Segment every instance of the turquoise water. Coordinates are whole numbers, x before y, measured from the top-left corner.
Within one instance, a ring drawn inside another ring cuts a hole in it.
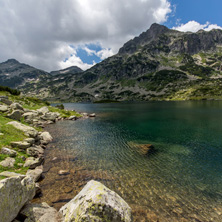
[[[77,177],[81,167],[82,179],[85,183],[91,179],[97,179],[122,196],[132,207],[135,221],[222,221],[222,118],[222,101],[202,101],[200,102],[160,102],[113,104],[64,104],[66,108],[89,113],[95,112],[98,117],[73,121],[62,121],[48,127],[53,136],[58,138],[53,142],[53,147],[58,148],[66,168],[77,169],[63,180],[66,185]],[[138,144],[153,144],[157,152],[150,155],[143,155],[138,148]],[[49,157],[51,152],[49,148]],[[82,184],[78,187],[81,189]],[[75,157],[74,161],[71,157]]]

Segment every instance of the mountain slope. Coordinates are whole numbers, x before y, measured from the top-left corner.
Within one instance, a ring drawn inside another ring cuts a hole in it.
[[[39,81],[38,84],[27,83],[23,89],[25,93],[33,92],[45,98],[55,100],[72,101],[101,100],[105,99],[120,100],[154,100],[209,99],[222,99],[222,30],[214,30],[207,32],[202,30],[196,33],[174,31],[162,25],[154,24],[145,32],[124,44],[117,54],[105,60],[85,71],[74,75],[68,74],[63,74],[60,78],[55,81]]]
[[[0,85],[12,87],[13,88],[24,85],[26,83],[31,81],[35,81],[41,79],[45,77],[49,77],[49,75],[48,73],[30,66],[25,64],[20,63],[16,60],[14,59],[10,59],[5,62],[1,63],[0,64]]]
[[[76,66],[70,66],[72,67],[68,67],[68,68],[56,71],[54,71],[50,72],[51,75],[66,74],[67,73],[74,74],[82,72],[83,70]]]

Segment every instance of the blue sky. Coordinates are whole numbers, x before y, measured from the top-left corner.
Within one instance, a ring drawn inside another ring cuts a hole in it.
[[[123,0],[114,2],[113,0],[67,0],[63,1],[59,0],[48,1],[42,0],[0,0],[0,62],[3,62],[10,58],[14,58],[21,62],[25,63],[46,71],[50,71],[62,69],[72,66],[77,66],[85,70],[104,59],[117,53],[120,47],[126,42],[145,31],[149,28],[152,23],[157,23],[162,24],[180,31],[191,31],[195,32],[202,28],[207,31],[216,28],[222,28],[222,0]]]
[[[201,24],[206,24],[204,23],[209,22],[213,24],[218,24],[216,25],[222,26],[222,1],[220,0],[170,0],[171,4],[176,6],[176,9],[173,17],[170,16],[168,21],[164,23],[170,28],[176,25],[177,19],[179,19],[181,24],[182,23],[186,23],[192,20],[196,21]]]

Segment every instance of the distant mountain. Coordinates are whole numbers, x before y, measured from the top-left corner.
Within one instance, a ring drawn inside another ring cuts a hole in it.
[[[68,67],[68,68],[56,71],[54,71],[50,72],[51,75],[66,74],[68,73],[73,74],[79,73],[83,71],[82,69],[76,66],[70,66],[72,67]]]
[[[33,82],[41,80],[45,78],[45,77],[49,77],[49,74],[46,72],[35,68],[25,64],[21,63],[14,59],[10,59],[5,62],[1,63],[0,64],[0,85],[7,86],[14,88],[21,86],[28,82]]]
[[[153,24],[147,31],[124,44],[117,54],[102,61],[86,71],[74,74],[66,73],[60,74],[59,76],[51,77],[43,81],[41,79],[36,83],[32,82],[28,82],[21,88],[26,94],[30,93],[38,95],[43,98],[54,100],[69,101],[82,101],[109,100],[176,100],[199,99],[222,99],[222,30],[213,30],[208,32],[201,30],[196,33],[186,32],[186,33],[173,30],[158,24]]]

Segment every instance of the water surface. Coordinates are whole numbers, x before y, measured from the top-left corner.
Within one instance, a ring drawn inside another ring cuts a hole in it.
[[[135,221],[222,221],[222,137],[222,101],[202,101],[200,102],[158,102],[114,104],[64,104],[66,108],[84,112],[95,112],[98,117],[73,121],[61,121],[53,125],[48,126],[47,129],[55,138],[46,151],[45,178],[41,183],[44,196],[40,199],[47,202],[58,209],[76,195],[89,180],[94,179],[100,181],[115,191],[128,202],[132,208]],[[150,155],[143,155],[138,148],[138,144],[153,144],[157,151]],[[68,175],[57,175],[60,169],[70,170]]]

